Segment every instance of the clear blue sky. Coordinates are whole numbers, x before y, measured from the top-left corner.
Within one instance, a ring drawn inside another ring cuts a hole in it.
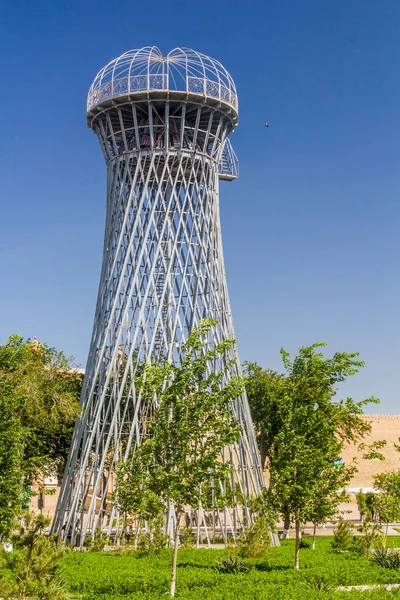
[[[396,0],[171,0],[165,1],[105,0],[15,0],[2,4],[0,23],[1,70],[0,251],[0,344],[12,333],[38,338],[76,357],[76,362],[84,367],[90,338],[100,269],[105,208],[105,165],[96,139],[85,123],[86,93],[95,74],[103,65],[126,50],[147,45],[158,45],[164,53],[177,46],[188,46],[219,59],[236,79],[240,103],[240,124],[231,138],[240,160],[241,179],[221,185],[221,208],[227,274],[241,359],[255,360],[266,367],[280,369],[279,347],[292,351],[316,341],[328,341],[330,351],[359,351],[366,364],[364,371],[345,386],[342,392],[358,400],[371,394],[381,398],[381,406],[369,412],[399,413],[400,322],[399,198],[400,118],[400,2]]]

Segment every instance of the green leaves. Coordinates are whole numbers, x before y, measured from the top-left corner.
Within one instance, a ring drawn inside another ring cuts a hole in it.
[[[256,363],[245,362],[244,364],[245,382],[246,391],[253,421],[256,432],[261,459],[262,467],[269,467],[273,458],[275,437],[279,432],[281,428],[280,407],[284,382],[284,376],[270,370],[264,370]]]
[[[68,600],[70,597],[61,579],[61,572],[59,562],[65,551],[58,547],[55,541],[43,535],[44,529],[50,524],[50,519],[40,515],[35,516],[31,513],[25,513],[19,537],[13,539],[15,548],[12,553],[3,553],[3,566],[8,574],[8,578],[2,578],[2,587],[1,591],[4,598],[15,599],[37,598],[41,600]]]
[[[185,505],[196,507],[205,502],[210,503],[212,496],[216,498],[222,494],[219,481],[224,482],[230,475],[230,465],[222,460],[224,448],[238,440],[240,429],[232,414],[232,402],[243,392],[243,380],[239,377],[228,378],[229,363],[229,352],[234,344],[234,340],[225,340],[212,349],[206,343],[208,332],[217,323],[206,319],[189,337],[184,347],[182,365],[178,367],[168,363],[162,366],[147,365],[138,382],[142,395],[150,402],[157,398],[157,404],[149,429],[149,435],[137,450],[130,466],[121,467],[119,479],[118,503],[124,503],[124,495],[129,487],[131,502],[130,510],[140,511],[139,501],[135,497],[134,489],[142,497],[145,490],[164,505],[171,498],[179,513]],[[217,361],[225,366],[216,372],[210,368]],[[210,484],[214,490],[211,495]]]
[[[0,536],[7,535],[14,515],[21,509],[21,494],[24,480],[30,482],[39,477],[61,472],[68,452],[73,425],[77,413],[81,382],[80,378],[71,370],[70,361],[61,353],[37,342],[24,341],[22,337],[14,335],[10,337],[6,344],[0,347]]]
[[[148,429],[148,436],[136,450],[131,462],[121,466],[117,475],[118,488],[114,498],[121,509],[141,520],[150,508],[161,514],[172,502],[176,513],[175,546],[171,582],[171,597],[175,592],[176,557],[178,549],[180,518],[186,507],[214,509],[221,503],[230,505],[238,501],[229,484],[231,469],[227,447],[239,439],[240,428],[234,417],[233,410],[234,401],[244,390],[243,380],[239,376],[230,377],[231,358],[230,353],[235,340],[224,340],[212,348],[207,342],[208,334],[217,322],[208,319],[201,322],[199,328],[191,333],[182,349],[184,355],[180,367],[167,363],[161,366],[147,365],[137,381],[137,388],[151,406],[155,404]]]
[[[246,388],[257,431],[260,450],[269,473],[269,501],[284,517],[285,521],[295,521],[297,533],[301,524],[307,521],[319,524],[334,516],[338,505],[344,498],[343,491],[357,468],[354,463],[337,466],[337,460],[341,455],[345,443],[360,441],[371,429],[370,424],[362,419],[363,407],[369,401],[377,402],[375,398],[360,402],[355,402],[349,398],[343,401],[336,401],[337,385],[356,373],[364,366],[357,353],[336,352],[332,357],[327,357],[318,350],[327,346],[319,342],[307,347],[302,347],[294,357],[282,349],[281,354],[285,375],[263,370],[256,364],[246,363]],[[380,444],[376,444],[368,450],[374,456],[379,454]]]
[[[378,489],[379,493],[375,494],[375,507],[381,519],[386,523],[393,522],[398,522],[400,519],[400,470],[380,474],[374,477],[374,487]]]
[[[331,538],[324,536],[319,538],[316,550],[300,550],[304,568],[303,573],[295,573],[290,568],[294,546],[293,540],[285,541],[279,548],[270,548],[262,559],[245,559],[246,566],[251,568],[250,573],[236,574],[220,574],[214,569],[219,558],[227,558],[232,552],[213,549],[179,549],[181,556],[178,562],[179,591],[176,598],[187,600],[275,600],[315,600],[325,598],[369,600],[373,599],[394,600],[396,592],[389,593],[378,589],[367,592],[338,592],[323,594],[317,585],[303,589],[299,583],[305,580],[325,580],[333,588],[340,586],[382,584],[399,582],[398,572],[381,568],[363,557],[349,552],[332,553]],[[62,561],[64,575],[71,593],[78,600],[102,599],[107,600],[157,600],[168,597],[168,584],[172,551],[167,550],[156,554],[146,555],[121,552],[86,553],[70,552]],[[392,541],[398,546],[399,538],[393,536]]]

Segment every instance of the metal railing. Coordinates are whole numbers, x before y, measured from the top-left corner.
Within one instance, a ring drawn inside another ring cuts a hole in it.
[[[136,76],[117,78],[105,83],[97,88],[89,92],[87,103],[87,110],[89,111],[98,104],[106,100],[116,97],[136,92],[160,90],[171,91],[182,91],[202,95],[216,99],[231,106],[237,111],[238,106],[237,97],[235,93],[227,87],[220,83],[206,78],[192,77],[186,77],[186,89],[183,84],[181,89],[174,81],[174,85],[170,90],[167,74],[148,74]]]
[[[227,138],[221,157],[218,167],[218,172],[221,179],[225,179],[230,181],[239,177],[239,162],[235,152],[234,151],[229,138]]]

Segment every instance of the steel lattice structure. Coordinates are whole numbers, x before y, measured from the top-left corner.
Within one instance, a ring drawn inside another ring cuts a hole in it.
[[[114,469],[117,461],[128,460],[146,433],[147,409],[134,385],[134,376],[139,364],[167,359],[179,364],[181,344],[202,318],[210,317],[219,321],[209,340],[210,345],[235,336],[225,276],[219,213],[219,179],[233,180],[237,177],[237,160],[228,139],[238,120],[237,94],[232,78],[219,62],[187,48],[172,50],[165,58],[155,46],[124,53],[100,71],[90,88],[87,107],[87,122],[98,137],[107,165],[107,207],[103,261],[93,332],[81,399],[82,414],[76,425],[52,531],[81,545],[86,535],[94,535],[95,527],[107,525],[109,533],[119,533],[119,514],[110,501],[110,493],[115,487]],[[206,518],[201,508],[196,515],[197,528],[209,539],[209,529],[221,531],[224,537],[235,532],[248,514],[245,500],[261,491],[264,481],[247,400],[244,394],[232,408],[243,429],[239,442],[225,451],[223,459],[232,463],[232,488],[241,491],[242,505],[216,512]],[[235,364],[231,374],[240,373],[240,364],[234,349]],[[174,510],[168,517],[169,528],[174,528]]]

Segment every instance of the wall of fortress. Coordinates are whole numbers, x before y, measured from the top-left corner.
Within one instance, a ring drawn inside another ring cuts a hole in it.
[[[400,454],[395,448],[394,444],[399,443],[400,431],[400,415],[375,415],[373,416],[364,416],[364,419],[370,423],[372,427],[371,435],[366,437],[364,441],[368,444],[381,440],[387,440],[387,445],[381,451],[385,457],[385,461],[381,461],[377,459],[367,460],[362,458],[362,453],[358,452],[354,446],[350,446],[346,448],[343,454],[343,458],[344,462],[350,462],[354,457],[357,459],[359,471],[355,475],[350,485],[351,488],[373,488],[373,476],[379,473],[391,471],[400,468]]]
[[[400,454],[395,448],[395,443],[399,444],[400,430],[400,415],[367,415],[363,418],[370,423],[372,427],[371,434],[363,440],[368,444],[381,440],[387,440],[387,445],[380,451],[385,457],[385,462],[377,459],[368,460],[361,457],[363,453],[359,451],[353,446],[349,446],[344,450],[342,458],[344,462],[351,462],[355,457],[358,464],[358,471],[354,476],[349,485],[348,489],[352,491],[350,498],[350,502],[342,504],[340,508],[346,511],[349,519],[359,519],[359,514],[355,497],[355,493],[362,489],[365,491],[371,491],[373,487],[373,480],[374,476],[380,473],[400,469]]]
[[[350,503],[341,504],[341,509],[347,511],[348,518],[353,519],[358,519],[359,515],[357,508],[355,497],[355,493],[361,489],[370,490],[373,486],[373,476],[379,473],[400,469],[400,453],[396,451],[394,444],[398,442],[400,435],[400,414],[398,415],[368,415],[364,416],[365,420],[371,423],[372,428],[371,433],[364,441],[369,444],[379,440],[387,440],[387,446],[381,450],[387,460],[381,461],[376,459],[370,460],[366,460],[362,458],[362,454],[353,446],[348,446],[343,453],[342,458],[344,462],[349,462],[356,458],[358,463],[358,471],[353,478],[348,488],[352,490]],[[51,478],[46,480],[46,489],[55,491],[54,495],[44,495],[43,500],[44,504],[43,513],[53,516],[55,509],[60,488],[56,480]],[[39,496],[34,496],[31,500],[31,509],[38,513],[38,504]]]

